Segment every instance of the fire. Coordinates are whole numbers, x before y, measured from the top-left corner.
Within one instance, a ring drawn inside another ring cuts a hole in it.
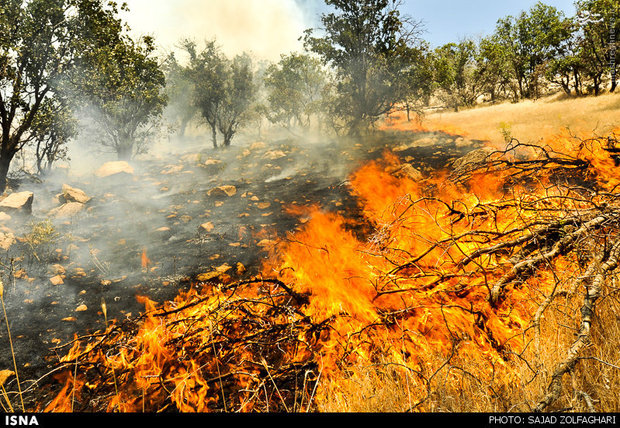
[[[550,297],[559,289],[567,295],[584,272],[583,254],[575,251],[596,229],[606,227],[595,209],[620,182],[608,150],[609,140],[557,136],[540,147],[512,145],[502,152],[490,153],[482,165],[456,177],[443,170],[416,180],[393,173],[403,167],[397,156],[387,151],[381,159],[367,163],[350,176],[350,191],[359,201],[364,223],[371,225],[374,232],[366,236],[355,227],[359,223],[317,207],[290,207],[290,212],[305,218],[299,229],[269,246],[270,256],[258,278],[219,286],[199,283],[161,307],[142,297],[147,313],[130,335],[120,326],[111,326],[101,340],[72,350],[66,362],[81,356],[100,365],[105,377],[96,388],[111,395],[106,411],[157,411],[170,405],[180,411],[300,411],[343,391],[352,367],[391,364],[413,379],[409,385],[413,410],[434,410],[428,399],[435,376],[447,367],[460,369],[446,377],[444,387],[457,392],[465,377],[475,378],[495,398],[498,390],[515,395],[529,381],[521,363],[541,339],[541,318]],[[92,370],[65,379],[65,386],[45,410],[67,409],[69,393],[95,381]],[[593,180],[602,191],[570,186],[568,180]],[[145,269],[149,262],[144,249],[141,263]],[[595,236],[589,246],[600,244]]]
[[[141,266],[143,270],[147,270],[150,264],[151,264],[151,260],[148,258],[146,249],[145,247],[142,251],[141,256]]]

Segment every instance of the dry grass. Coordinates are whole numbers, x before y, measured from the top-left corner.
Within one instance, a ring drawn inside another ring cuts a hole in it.
[[[501,383],[499,378],[477,379],[469,374],[475,372],[476,361],[448,361],[437,358],[430,364],[437,370],[429,377],[430,383],[420,382],[420,377],[410,371],[398,369],[398,365],[385,361],[377,365],[355,367],[348,378],[333,385],[323,384],[323,398],[317,405],[319,411],[340,412],[400,412],[408,410],[434,412],[531,412],[547,391],[555,365],[564,359],[577,334],[584,290],[579,289],[556,299],[546,310],[538,330],[532,329],[527,331],[529,346],[513,359],[514,372],[518,374],[516,383]],[[535,101],[481,107],[456,113],[452,112],[435,113],[425,116],[421,124],[403,123],[401,118],[393,126],[405,130],[444,130],[473,139],[490,141],[501,145],[508,134],[522,142],[533,143],[568,129],[575,133],[603,134],[620,126],[620,93],[583,98],[566,98],[555,96]],[[590,346],[570,375],[563,378],[562,395],[549,410],[584,412],[593,411],[620,412],[620,345],[620,300],[618,296],[618,277],[609,277],[597,308],[597,313],[593,326]],[[412,406],[423,401],[423,405]]]
[[[533,101],[528,100],[516,104],[508,103],[476,108],[459,112],[443,112],[428,114],[422,119],[422,126],[432,130],[446,129],[473,139],[486,140],[499,144],[504,140],[502,130],[508,131],[512,136],[520,141],[529,143],[539,141],[541,138],[556,134],[567,128],[574,132],[580,132],[602,134],[620,125],[620,92],[612,94],[604,94],[597,97],[569,98],[557,95]]]
[[[506,384],[499,378],[481,379],[471,375],[479,369],[475,361],[448,361],[437,356],[431,364],[437,369],[433,374],[428,392],[415,372],[401,369],[398,364],[386,362],[369,366],[359,366],[350,370],[348,378],[322,385],[322,399],[317,402],[317,410],[323,412],[402,412],[407,411],[438,412],[531,412],[547,391],[555,365],[564,358],[575,336],[580,307],[583,300],[583,292],[579,292],[559,299],[546,310],[538,335],[533,329],[529,331],[530,345],[513,362],[518,381],[512,384]],[[565,376],[563,382],[563,393],[550,411],[587,412],[591,411],[616,412],[620,411],[620,400],[616,392],[620,389],[620,323],[620,304],[614,278],[608,286],[608,294],[599,303],[598,312],[592,337],[592,345],[570,376]]]

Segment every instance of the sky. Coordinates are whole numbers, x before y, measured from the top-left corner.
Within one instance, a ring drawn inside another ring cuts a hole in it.
[[[278,60],[281,54],[302,50],[302,45],[299,39],[305,29],[318,26],[320,13],[328,11],[322,0],[125,0],[131,11],[123,16],[136,36],[148,34],[154,36],[161,50],[165,52],[172,51],[182,38],[192,38],[198,42],[216,38],[225,53],[232,55],[246,51],[252,52],[257,57],[272,61]],[[510,15],[516,15],[534,5],[538,0],[402,0],[401,12],[423,22],[425,31],[422,37],[434,47],[468,37],[475,38],[493,33],[497,19]],[[574,14],[573,0],[544,0],[545,4],[557,7],[570,17]]]
[[[434,47],[457,41],[465,37],[477,37],[491,34],[495,28],[497,20],[509,15],[517,16],[522,10],[528,10],[539,1],[537,0],[468,0],[464,1],[452,0],[405,0],[401,9],[402,13],[409,15],[418,20],[422,20],[426,28],[426,33],[422,36]],[[574,0],[542,0],[545,4],[555,7],[564,12],[566,16],[573,16],[575,12]]]

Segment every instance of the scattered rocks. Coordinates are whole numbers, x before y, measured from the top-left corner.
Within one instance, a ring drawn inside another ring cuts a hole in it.
[[[111,161],[103,164],[100,168],[95,171],[95,176],[101,178],[113,176],[116,176],[120,174],[127,175],[134,175],[134,168],[125,161]]]
[[[219,197],[226,196],[230,197],[234,196],[237,192],[237,190],[235,186],[229,185],[225,185],[223,186],[219,186],[211,189],[207,192],[208,196],[213,197]]]
[[[211,232],[214,228],[214,224],[211,222],[207,222],[200,225],[200,229],[201,229],[207,232]]]
[[[11,212],[12,211],[20,212],[31,213],[32,209],[32,204],[35,193],[28,191],[9,194],[4,200],[0,201],[0,209]]]
[[[64,203],[69,202],[76,202],[84,204],[90,201],[91,199],[83,190],[76,188],[70,186],[66,184],[63,184],[62,189],[62,193],[59,197],[59,200]]]
[[[263,158],[265,159],[274,160],[282,158],[288,156],[281,150],[271,150],[264,153]]]
[[[77,202],[68,202],[52,210],[48,214],[49,217],[58,218],[63,218],[72,217],[76,215],[84,209],[84,204]]]
[[[263,142],[255,142],[251,144],[249,148],[251,150],[255,150],[264,149],[266,146],[267,145]]]
[[[458,177],[471,171],[479,167],[490,160],[490,157],[492,153],[496,152],[496,149],[489,147],[484,147],[470,151],[464,156],[457,159],[452,162],[452,170],[451,177]]]
[[[196,278],[199,281],[206,281],[219,277],[223,274],[230,270],[232,267],[225,263],[224,264],[209,272],[203,273],[198,275]]]
[[[165,167],[165,169],[160,172],[162,175],[177,174],[184,170],[184,166],[181,164],[177,165],[169,165]]]

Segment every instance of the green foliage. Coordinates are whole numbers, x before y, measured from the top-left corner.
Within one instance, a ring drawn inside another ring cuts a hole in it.
[[[350,134],[356,134],[365,130],[385,114],[391,111],[396,103],[403,100],[404,96],[402,90],[408,86],[401,83],[407,76],[410,54],[413,42],[416,41],[418,24],[400,16],[398,2],[389,0],[326,0],[327,5],[332,6],[335,11],[321,15],[324,35],[320,37],[314,36],[313,30],[307,30],[304,39],[306,48],[318,55],[326,65],[330,65],[335,71],[337,78],[335,95],[332,99],[333,104],[330,109],[333,114],[338,114]]]
[[[578,0],[575,4],[577,8],[576,22],[579,26],[577,58],[584,74],[591,80],[593,90],[595,95],[599,94],[605,78],[610,72],[611,55],[615,52],[615,65],[620,59],[620,19],[618,13],[620,8],[617,0]],[[614,31],[616,35],[615,45],[610,44],[610,35]],[[616,89],[613,81],[611,90]]]
[[[64,99],[58,99],[48,98],[42,103],[40,111],[33,121],[32,128],[34,152],[37,170],[40,174],[50,173],[54,162],[67,159],[67,142],[77,135],[77,122],[73,116],[73,112]]]
[[[93,117],[103,132],[100,143],[113,149],[117,154],[119,159],[130,159],[133,155],[147,151],[146,141],[160,118],[167,101],[164,91],[165,85],[165,76],[156,58],[152,55],[155,49],[153,39],[145,36],[137,42],[122,34],[115,38],[115,43],[97,46],[85,53],[81,59],[81,66],[73,79],[78,93],[85,97],[89,106],[94,109]]]
[[[119,9],[114,1],[94,0],[3,0],[0,6],[0,100],[0,192],[5,189],[7,176],[11,162],[17,153],[29,146],[34,147],[38,169],[44,170],[50,167],[51,163],[65,154],[64,144],[76,133],[69,102],[69,88],[89,74],[89,78],[100,81],[100,76],[95,72],[88,73],[84,66],[107,49],[113,49],[118,45],[124,26],[117,16]],[[123,55],[106,57],[111,63]],[[139,76],[135,83],[143,77]],[[106,80],[106,84],[114,83]]]
[[[310,127],[311,117],[319,114],[321,110],[321,95],[326,82],[326,74],[319,60],[307,55],[293,53],[289,55],[282,55],[281,60],[276,64],[272,64],[266,71],[264,82],[268,93],[266,114],[268,119],[273,123],[279,124],[290,129],[294,124],[306,128]]]
[[[222,146],[229,146],[238,129],[251,118],[251,107],[255,97],[257,88],[254,79],[251,59],[247,54],[235,56],[231,61],[221,52],[215,41],[208,42],[203,50],[198,53],[196,45],[193,41],[185,40],[182,45],[190,56],[189,64],[184,72],[193,83],[193,102],[211,129],[213,147],[218,148],[217,136],[219,131],[223,138]]]
[[[401,85],[399,92],[401,97],[400,101],[403,105],[406,112],[408,120],[410,120],[410,114],[412,110],[421,115],[421,107],[429,104],[434,89],[433,74],[433,56],[426,43],[421,43],[417,49],[408,49],[406,64],[403,68],[403,79],[393,82]]]
[[[52,248],[58,241],[60,235],[53,224],[49,219],[38,222],[33,222],[29,224],[30,230],[23,238],[24,243],[27,245],[30,255],[40,261],[42,257],[44,257],[51,253]]]
[[[527,12],[523,11],[517,18],[510,16],[499,20],[496,30],[496,35],[506,54],[513,76],[517,83],[520,98],[538,98],[541,93],[541,79],[544,75],[546,63],[553,59],[566,41],[571,35],[570,28],[570,21],[565,18],[562,12],[553,7],[538,2]]]
[[[482,88],[485,93],[489,94],[490,100],[494,102],[502,97],[505,98],[509,92],[512,92],[514,100],[520,95],[512,84],[511,77],[511,73],[508,61],[508,53],[504,45],[501,44],[498,36],[495,34],[488,37],[482,38],[478,45],[476,61],[476,66]]]
[[[478,54],[476,44],[470,40],[463,40],[457,44],[450,43],[436,49],[434,53],[434,60],[435,80],[442,91],[441,95],[444,100],[457,111],[460,106],[473,106],[478,98],[481,94],[482,83],[480,77],[479,71],[476,67],[475,61]]]

